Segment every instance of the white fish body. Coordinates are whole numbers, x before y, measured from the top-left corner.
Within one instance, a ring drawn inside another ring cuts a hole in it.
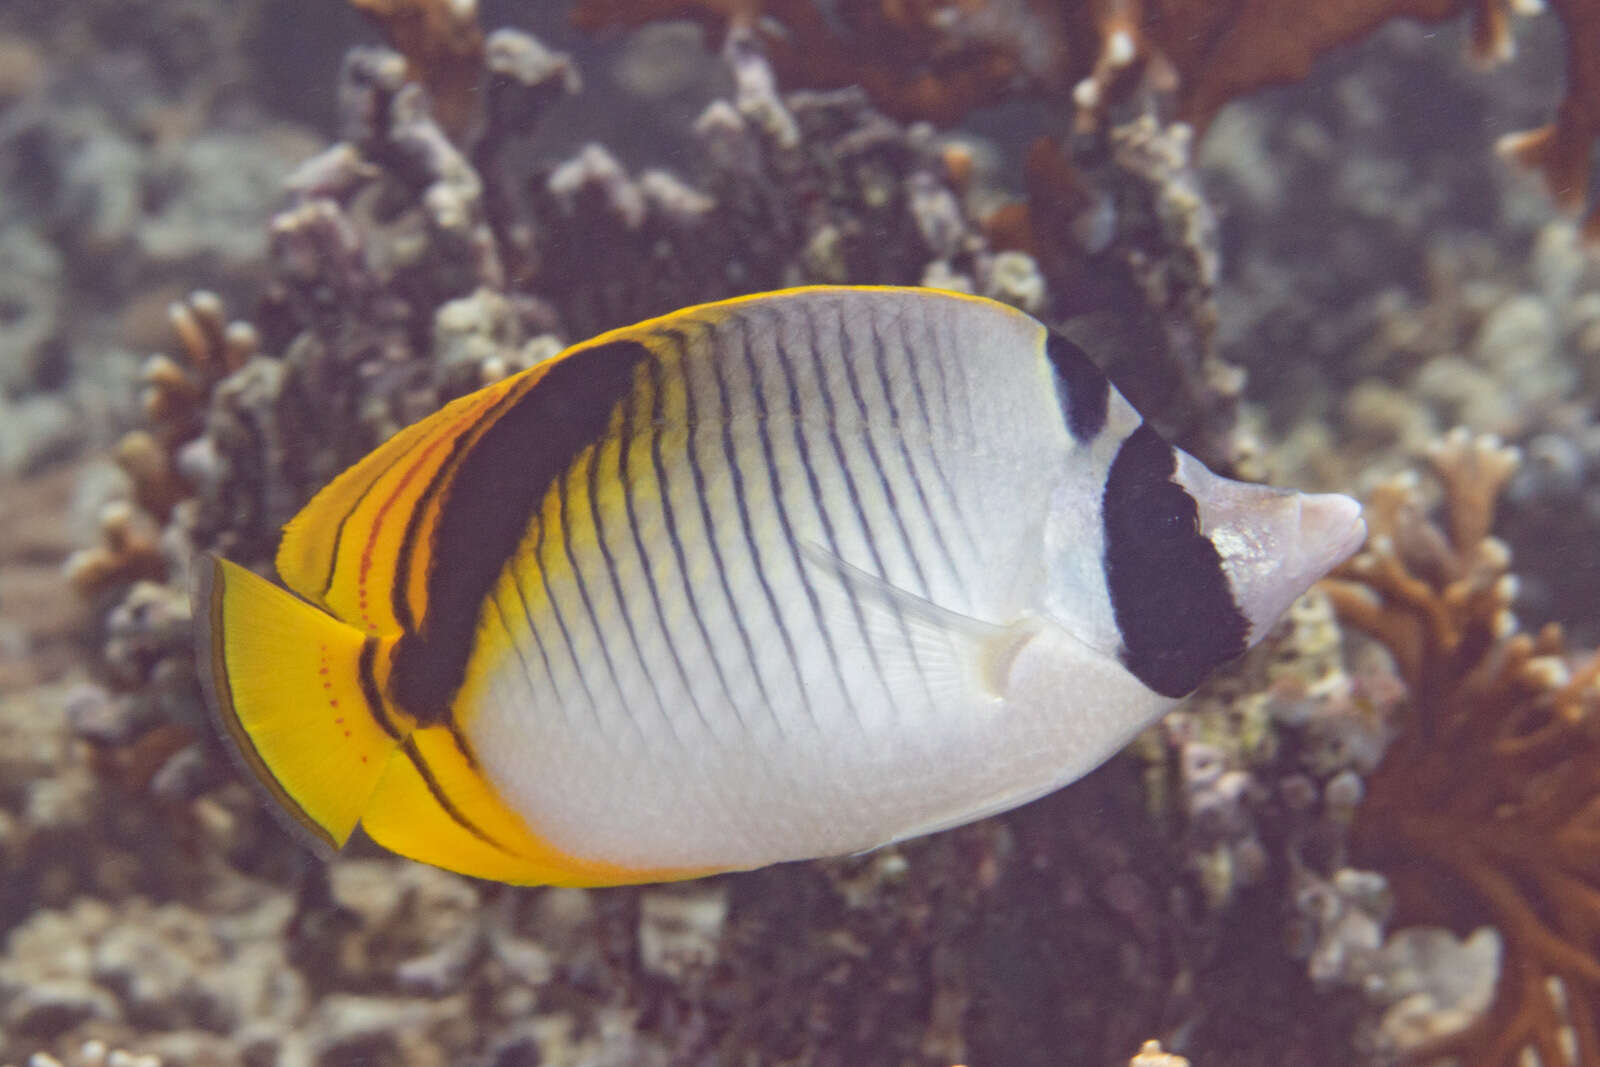
[[[1076,346],[1022,313],[989,301],[931,290],[815,288],[692,308],[571,349],[518,404],[544,393],[543,418],[559,462],[521,514],[487,492],[445,489],[438,511],[493,543],[497,527],[515,522],[515,534],[483,564],[469,631],[428,633],[429,611],[452,598],[450,560],[480,550],[471,534],[437,533],[419,624],[397,640],[383,698],[424,725],[433,720],[414,695],[449,676],[447,727],[484,785],[560,863],[512,880],[635,881],[859,851],[1008,809],[1078,778],[1106,759],[1221,662],[1242,652],[1308,584],[1357,547],[1364,533],[1355,502],[1226,482],[1160,440]],[[362,815],[379,841],[432,862],[453,863],[370,805]],[[412,761],[444,807],[459,778],[430,756]],[[510,432],[472,444],[490,462],[524,454]],[[475,823],[465,798],[451,819]],[[279,566],[296,552],[292,525]]]

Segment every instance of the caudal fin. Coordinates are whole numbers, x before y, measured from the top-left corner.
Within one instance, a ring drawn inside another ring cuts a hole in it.
[[[461,734],[448,724],[422,725],[382,697],[391,639],[372,637],[242,567],[213,556],[199,562],[194,597],[200,676],[213,710],[236,754],[313,848],[325,854],[344,845],[360,821],[373,840],[400,854],[465,874],[519,884],[603,885],[693,877],[710,872],[699,870],[642,870],[568,855],[536,836],[486,779]]]
[[[276,802],[324,850],[343,846],[363,815],[392,756],[415,724],[385,706],[377,679],[382,641],[342,622],[240,566],[214,556],[198,561],[194,600],[199,671],[209,702],[236,754]]]

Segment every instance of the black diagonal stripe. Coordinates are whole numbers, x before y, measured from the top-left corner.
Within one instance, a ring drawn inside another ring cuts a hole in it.
[[[462,432],[455,437],[447,454],[410,510],[399,546],[392,584],[391,599],[396,621],[407,634],[416,629],[416,621],[408,593],[409,574],[412,568],[412,558],[419,544],[422,521],[434,499],[457,475],[457,460],[470,448],[471,432]],[[515,390],[511,390],[481,417],[491,424],[519,402]],[[428,590],[430,601],[434,590],[434,576],[439,564],[439,557],[436,552],[428,561]]]
[[[775,623],[790,664],[796,676],[797,688],[809,716],[815,721],[816,717],[802,673],[794,642],[768,578],[766,562],[754,533],[733,431],[731,397],[722,363],[723,354],[719,349],[711,362],[717,386],[721,415],[723,455],[730,472],[733,493],[743,535],[753,563],[753,569]],[[768,428],[768,408],[760,377],[749,349],[747,330],[740,330],[744,337],[743,355],[751,376],[749,386],[757,407],[757,427],[770,472],[771,445]],[[723,575],[722,585],[734,618],[739,619],[739,608],[729,587],[726,573],[718,559]],[[702,513],[714,550],[716,545],[704,494],[700,494]],[[760,668],[748,638],[743,636],[753,672],[760,685]],[[778,723],[777,708],[769,699],[768,706],[773,712],[773,720]],[[718,348],[721,341],[728,331],[718,333]],[[763,697],[767,691],[762,684]]]
[[[587,495],[591,522],[615,602],[637,662],[658,708],[676,738],[677,732],[672,709],[667,706],[644,654],[616,565],[615,557],[608,540],[603,513],[599,500],[602,450],[596,448],[589,463]],[[638,534],[632,499],[632,491],[627,472],[628,452],[631,447],[638,388],[630,392],[623,404],[618,432],[618,457],[615,474],[621,483],[625,499],[626,518],[640,552],[640,562],[659,616],[659,599]],[[657,362],[653,354],[647,361],[647,366]],[[709,730],[709,725],[701,714],[702,724]]]
[[[763,417],[761,426],[764,457],[784,541],[789,547],[791,558],[824,644],[824,648],[846,704],[858,723],[862,718],[849,690],[831,631],[823,613],[820,600],[806,568],[784,499],[780,475],[766,421]],[[811,457],[794,369],[781,335],[781,320],[775,315],[769,318],[772,329],[772,349],[784,380],[786,405],[792,426],[791,431],[797,459],[801,464],[807,485],[821,522],[828,549],[835,558],[839,558],[833,528],[822,499]],[[756,374],[756,362],[750,343],[748,320],[741,319],[744,355],[752,376]],[[852,603],[859,614],[859,606],[852,597]]]
[[[1082,348],[1061,333],[1051,330],[1046,343],[1046,354],[1055,372],[1057,397],[1072,436],[1081,444],[1089,444],[1103,430],[1107,419],[1110,387],[1109,379],[1089,358]]]
[[[415,767],[434,800],[454,822],[483,842],[508,855],[516,854],[470,820],[447,795],[412,738],[408,736],[399,746]]]
[[[933,439],[936,433],[932,422],[930,401],[927,390],[923,382],[921,360],[907,333],[906,316],[903,314],[896,317],[902,349],[907,365],[908,373],[925,435],[929,440]],[[874,323],[875,337],[881,347],[882,341],[876,330],[876,323]]]
[[[955,431],[954,409],[947,372],[946,361],[947,350],[942,342],[941,331],[935,329],[924,318],[924,330],[925,340],[931,357],[930,361],[934,369],[939,403],[944,421],[942,429],[947,436]],[[907,328],[908,316],[903,314],[900,318],[902,341],[908,351],[913,351]]]
[[[689,571],[686,551],[678,527],[667,468],[662,451],[662,438],[666,423],[665,399],[667,386],[659,358],[649,362],[652,394],[650,457],[659,495],[667,537],[675,559],[685,599],[725,699],[742,727],[743,713],[730,688],[716,648],[711,639]],[[729,591],[704,492],[704,476],[695,447],[698,424],[697,402],[689,372],[689,343],[682,331],[663,331],[661,336],[676,347],[678,355],[678,374],[684,385],[686,454],[697,499],[701,506],[713,560],[729,601],[730,612],[753,659],[753,651]],[[667,636],[677,668],[692,701],[695,693],[670,633],[653,579],[650,586],[661,630]],[[630,497],[629,519],[641,559],[647,559],[632,510]]]
[[[427,574],[427,611],[415,630],[407,632],[397,644],[389,690],[398,704],[424,722],[447,721],[452,700],[463,681],[474,643],[476,622],[497,578],[513,555],[538,507],[552,486],[558,486],[579,456],[603,438],[614,410],[633,388],[635,369],[650,354],[637,342],[621,341],[576,352],[555,363],[533,386],[489,415],[494,420],[467,450],[443,486]]]

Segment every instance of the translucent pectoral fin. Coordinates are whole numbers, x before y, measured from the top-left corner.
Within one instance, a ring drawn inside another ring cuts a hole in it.
[[[1024,615],[1002,626],[953,611],[860,569],[814,543],[804,542],[801,547],[806,564],[826,579],[822,586],[825,604],[835,613],[852,613],[853,606],[860,609],[867,640],[871,643],[885,676],[891,683],[904,674],[914,674],[927,679],[936,691],[958,686],[965,692],[979,691],[994,698],[1003,697],[1010,667],[1017,654],[1038,631],[1040,623],[1034,616]]]

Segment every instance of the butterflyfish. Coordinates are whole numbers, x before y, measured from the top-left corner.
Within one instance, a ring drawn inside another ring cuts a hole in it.
[[[286,589],[219,557],[200,562],[195,594],[200,674],[228,741],[280,808],[320,847],[340,848],[358,827],[391,851],[469,875],[521,884],[605,885],[679,879],[797,859],[859,852],[1010,809],[1083,776],[1266,631],[1289,603],[1360,544],[1366,531],[1355,501],[1228,481],[1161,439],[1075,342],[1010,306],[971,296],[917,288],[808,287],[705,304],[604,334],[454,402],[395,435],[320,491],[285,528],[275,563]]]

